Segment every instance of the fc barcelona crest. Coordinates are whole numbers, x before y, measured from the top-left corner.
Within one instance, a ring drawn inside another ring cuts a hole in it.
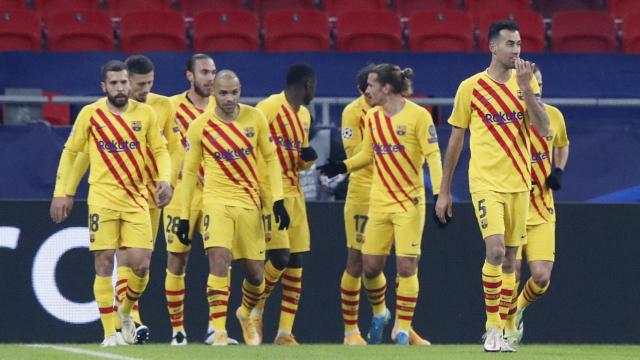
[[[136,131],[141,131],[142,129],[142,122],[140,121],[132,121],[131,124],[133,130]]]
[[[253,127],[249,127],[244,129],[245,135],[250,138],[254,137],[255,133],[255,131]]]
[[[398,125],[396,129],[396,133],[400,136],[404,136],[406,133],[406,126],[404,125]]]

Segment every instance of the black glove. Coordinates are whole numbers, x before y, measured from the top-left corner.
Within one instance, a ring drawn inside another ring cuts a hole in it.
[[[191,241],[188,237],[189,235],[189,220],[180,219],[178,229],[176,233],[176,234],[180,242],[185,245],[190,245]]]
[[[434,197],[433,216],[434,219],[437,225],[441,228],[443,228],[447,226],[451,222],[451,218],[445,211],[445,218],[447,221],[446,223],[442,223],[436,213],[436,205],[438,198],[438,197],[437,193]]]
[[[312,147],[302,147],[300,155],[301,155],[301,159],[306,162],[316,160],[318,156],[314,148]]]
[[[559,168],[555,168],[548,177],[546,181],[549,188],[553,190],[560,190],[562,187],[561,183],[562,181],[563,170]]]
[[[284,200],[278,200],[273,203],[273,212],[275,221],[279,224],[278,230],[288,229],[290,221],[288,213],[284,205]]]
[[[336,161],[332,159],[329,159],[327,164],[318,167],[317,169],[324,175],[330,178],[332,178],[340,174],[346,173],[347,171],[346,165],[341,161]]]

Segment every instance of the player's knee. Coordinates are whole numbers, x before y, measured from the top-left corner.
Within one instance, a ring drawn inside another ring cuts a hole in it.
[[[294,254],[290,254],[289,263],[288,261],[287,267],[290,268],[302,268],[303,266],[303,253],[292,253]]]
[[[546,270],[541,270],[543,271],[538,271],[532,274],[532,278],[535,283],[538,287],[543,288],[547,286],[549,284],[551,276],[551,272]]]
[[[489,262],[493,264],[501,264],[503,261],[505,257],[505,251],[504,247],[494,246],[495,247],[487,248],[486,253],[486,257]]]
[[[347,263],[346,269],[347,273],[353,277],[358,278],[362,275],[362,269],[363,267],[361,259],[360,261],[355,261]]]
[[[290,260],[290,254],[288,249],[278,249],[274,250],[270,250],[268,254],[268,258],[271,263],[276,269],[281,270],[285,269],[288,265]]]
[[[172,274],[177,275],[181,275],[185,273],[188,260],[188,253],[175,253],[169,252],[167,256],[167,268]]]
[[[147,262],[141,262],[137,264],[131,264],[130,267],[134,273],[136,275],[140,277],[145,277],[149,270],[149,263]]]
[[[382,270],[377,264],[372,263],[368,263],[367,261],[363,262],[362,271],[363,272],[365,277],[371,279],[375,278],[376,277],[380,274]]]

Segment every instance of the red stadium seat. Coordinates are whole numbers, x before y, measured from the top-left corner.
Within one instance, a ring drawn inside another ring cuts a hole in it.
[[[640,53],[640,13],[634,13],[624,17],[622,27],[623,32],[622,43],[622,48],[625,53]]]
[[[388,0],[323,0],[324,11],[330,16],[334,17],[338,17],[345,13],[357,11],[359,12],[366,11],[384,11],[388,10]]]
[[[533,0],[533,9],[541,13],[546,18],[551,18],[555,12],[560,11],[588,10],[593,11],[602,11],[606,10],[604,6],[604,1],[600,0]]]
[[[46,20],[47,18],[55,13],[73,11],[96,11],[100,9],[98,0],[35,0],[34,3],[35,10]]]
[[[48,47],[50,51],[112,51],[114,46],[113,39],[113,28],[111,20],[107,14],[97,11],[68,11],[66,12],[59,12],[49,16],[46,22],[48,31]]]
[[[241,10],[230,10],[228,11],[213,11],[201,13],[194,18],[193,26],[194,50],[199,51],[255,51],[259,50],[259,24],[256,16],[252,12]]]
[[[187,49],[185,24],[182,15],[176,12],[170,11],[143,11],[139,12],[128,12],[121,18],[120,27],[120,47],[123,52],[167,51],[183,51]]]
[[[636,0],[607,0],[609,13],[616,19],[621,19],[628,15],[636,13],[640,13],[640,1]]]
[[[281,10],[302,9],[316,9],[315,0],[252,0],[251,2],[253,6],[254,11],[262,16],[269,12]]]
[[[396,11],[403,17],[409,17],[415,13],[421,11],[431,10],[450,9],[458,9],[459,5],[459,0],[396,0],[395,5]]]
[[[552,50],[559,52],[613,52],[616,48],[616,33],[614,21],[608,13],[592,11],[581,11],[559,11],[555,13],[552,19]]]
[[[402,25],[398,15],[389,11],[362,11],[346,13],[337,18],[336,25],[336,49],[339,51],[399,51],[403,49],[402,32]]]
[[[0,11],[0,51],[23,51],[27,50],[36,51],[41,50],[42,44],[42,40],[41,23],[39,18],[31,12],[22,10],[16,10],[14,11]]]
[[[113,17],[122,17],[126,14],[132,12],[138,13],[144,11],[169,11],[173,10],[172,0],[107,0],[107,9],[109,14]]]
[[[0,11],[17,10],[28,10],[27,5],[27,1],[23,0],[0,0]]]
[[[462,52],[474,50],[474,42],[473,38],[474,32],[472,21],[469,15],[459,10],[447,9],[424,11],[413,14],[409,19],[408,27],[409,37],[409,50],[414,51],[437,52],[457,51]]]
[[[485,12],[480,14],[477,23],[480,35],[479,40],[479,48],[483,51],[488,51],[488,31],[492,23],[498,20],[509,19],[513,19],[519,24],[522,43],[522,52],[543,52],[545,47],[545,35],[544,20],[538,12],[524,10],[526,11],[516,11],[512,12],[506,11],[501,11]]]
[[[42,114],[44,119],[50,124],[56,126],[66,126],[70,125],[70,104],[59,104],[47,103],[42,105]],[[48,97],[50,101],[53,96],[62,94],[53,92],[43,91],[42,95]]]
[[[182,11],[186,16],[193,17],[197,15],[202,12],[213,11],[240,10],[244,9],[244,0],[180,0],[180,3]]]
[[[295,51],[326,51],[330,49],[330,41],[329,37],[330,31],[329,22],[325,13],[320,11],[300,9],[301,10],[284,10],[267,13],[264,18],[265,48],[268,51],[278,52]]]
[[[520,11],[526,11],[529,7],[529,0],[465,0],[465,8],[467,12],[471,14],[476,24],[478,23],[479,16],[484,12],[503,11],[513,12]]]

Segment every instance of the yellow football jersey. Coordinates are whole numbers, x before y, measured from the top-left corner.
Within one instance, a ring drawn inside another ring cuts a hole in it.
[[[341,129],[343,145],[347,158],[354,156],[361,150],[365,127],[365,119],[367,112],[371,107],[367,103],[364,96],[361,96],[349,104],[343,109]],[[368,203],[370,194],[373,174],[373,165],[368,165],[363,168],[353,172],[349,176],[349,182],[347,195],[347,199],[355,203]]]
[[[282,199],[282,184],[280,175],[281,171],[276,155],[276,148],[271,140],[267,122],[262,112],[250,106],[241,104],[237,119],[232,122],[224,122],[212,111],[205,112],[192,123],[187,133],[187,154],[183,171],[183,205],[181,209],[181,218],[188,218],[191,210],[189,202],[197,182],[197,168],[204,160],[205,172],[205,181],[203,199],[204,206],[213,205],[226,205],[257,209],[261,208],[257,167],[257,152],[259,151],[267,166],[274,200]]]
[[[469,167],[469,185],[471,193],[485,190],[508,193],[513,192],[529,191],[531,186],[530,165],[530,136],[531,129],[529,116],[516,79],[515,70],[512,70],[512,77],[505,83],[500,83],[491,78],[486,70],[463,81],[457,91],[451,116],[448,121],[452,126],[471,129],[470,141],[471,157]],[[535,77],[531,77],[531,85],[535,94],[540,92]]]
[[[256,107],[263,112],[266,117],[271,135],[276,145],[276,154],[282,170],[282,178],[284,197],[304,195],[300,185],[299,171],[309,168],[314,162],[303,162],[300,157],[301,148],[309,146],[308,138],[311,121],[310,113],[306,107],[301,106],[298,112],[294,111],[287,101],[284,92],[272,95],[258,103]],[[262,194],[263,198],[271,199],[268,176],[261,179]],[[261,171],[263,167],[259,166]]]
[[[396,212],[407,211],[411,207],[425,203],[425,195],[423,169],[423,164],[427,159],[435,195],[439,193],[442,174],[441,161],[437,135],[430,112],[409,100],[405,100],[405,105],[400,112],[392,117],[385,115],[382,107],[378,106],[368,110],[365,120],[365,134],[362,145],[362,150],[355,156],[346,160],[345,165],[349,171],[354,171],[373,163],[374,172],[370,196],[370,210],[380,212]]]
[[[140,209],[148,210],[148,194],[146,186],[149,179],[145,169],[146,149],[154,156],[157,168],[157,181],[170,181],[170,159],[166,147],[166,141],[158,127],[156,113],[149,105],[130,100],[126,111],[121,115],[112,114],[109,110],[105,97],[81,109],[65,146],[58,170],[56,185],[54,196],[76,192],[75,188],[67,189],[69,174],[77,169],[74,164],[77,153],[88,150],[90,166],[88,205],[121,211],[132,211]]]
[[[552,170],[553,156],[553,149],[567,146],[569,143],[564,118],[561,112],[555,107],[545,104],[545,108],[550,121],[550,133],[545,137],[540,136],[534,129],[531,129],[531,161],[532,189],[530,193],[530,207],[527,221],[527,225],[535,225],[551,221],[554,222],[556,218],[554,204],[553,191],[546,186],[546,180]]]

